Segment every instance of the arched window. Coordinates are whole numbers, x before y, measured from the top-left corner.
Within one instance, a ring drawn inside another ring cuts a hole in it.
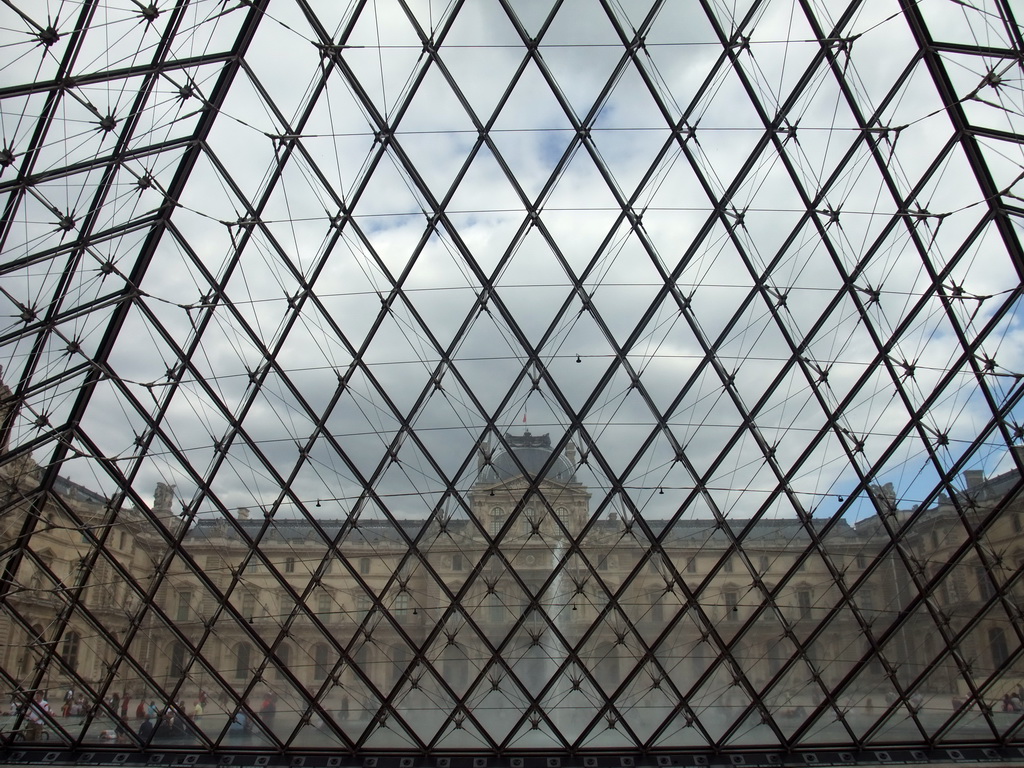
[[[492,536],[496,536],[504,525],[506,519],[506,515],[504,511],[501,507],[495,507],[491,509],[490,526],[490,532]]]
[[[245,642],[241,642],[236,645],[235,652],[236,663],[235,668],[235,678],[240,680],[248,677],[250,673],[250,669],[252,649],[249,643]]]

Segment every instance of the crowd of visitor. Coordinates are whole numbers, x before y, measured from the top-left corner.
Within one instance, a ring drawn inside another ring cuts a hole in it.
[[[183,699],[173,703],[160,703],[155,699],[142,696],[136,697],[130,692],[115,693],[108,697],[103,710],[89,707],[84,696],[69,688],[62,696],[62,703],[59,710],[53,709],[44,692],[37,692],[26,702],[23,697],[12,697],[9,713],[12,719],[10,725],[14,727],[23,711],[25,715],[21,726],[20,736],[26,741],[40,741],[46,738],[48,724],[55,718],[83,718],[90,715],[102,718],[108,715],[116,716],[114,727],[103,731],[103,736],[112,740],[127,740],[126,728],[133,726],[138,738],[145,743],[157,736],[164,738],[196,738],[197,728],[210,704],[207,695],[202,690],[189,709]],[[276,710],[276,702],[273,696],[266,695],[257,709],[266,722],[272,720]],[[252,723],[239,711],[230,720],[231,731],[250,732]]]

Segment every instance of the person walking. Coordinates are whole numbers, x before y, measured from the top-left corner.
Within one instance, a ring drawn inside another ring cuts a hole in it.
[[[41,692],[37,692],[30,703],[27,715],[29,721],[26,730],[26,741],[37,741],[41,740],[46,719],[50,712],[49,704],[45,697]]]
[[[139,739],[144,745],[148,742],[152,735],[154,730],[154,726],[147,713],[146,715],[145,713],[143,722],[140,725],[138,732]]]

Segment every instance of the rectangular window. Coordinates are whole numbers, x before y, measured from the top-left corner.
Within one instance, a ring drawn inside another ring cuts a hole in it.
[[[235,678],[239,680],[247,678],[250,673],[250,668],[251,646],[247,643],[243,642],[236,645],[235,658]]]
[[[77,669],[80,646],[80,637],[76,631],[69,631],[64,637],[61,653],[64,662],[69,670],[74,671]]]
[[[359,561],[359,571],[361,575],[366,575],[370,574],[371,570],[371,562],[370,558],[361,558]]]
[[[326,621],[330,619],[333,612],[333,601],[329,592],[323,591],[319,593],[317,600],[317,613],[322,621]]]
[[[556,515],[563,525],[567,528],[569,527],[570,519],[570,514],[568,509],[564,507],[560,507],[556,509]]]
[[[810,619],[812,610],[812,596],[810,590],[802,589],[797,591],[798,617],[801,619]]]
[[[734,621],[739,619],[738,606],[738,593],[734,591],[730,590],[723,592],[725,612],[725,619],[728,621]]]
[[[410,601],[410,596],[408,592],[403,591],[396,594],[393,609],[394,615],[402,616],[407,615]]]
[[[242,613],[244,618],[249,619],[254,618],[256,607],[256,598],[254,594],[249,592],[245,592],[242,597]]]
[[[190,617],[190,613],[192,597],[192,592],[179,592],[178,596],[176,616],[176,621],[187,621]]]
[[[171,651],[170,667],[169,671],[171,676],[176,678],[182,676],[185,671],[185,647],[179,642],[174,642]]]
[[[463,571],[463,558],[461,554],[454,554],[452,557],[452,571]]]
[[[1001,628],[995,627],[988,630],[988,637],[994,668],[998,668],[1005,663],[1008,657],[1009,653],[1004,631]]]
[[[723,571],[727,573],[732,573],[734,568],[733,563],[731,555],[724,560],[723,567]]]
[[[394,685],[400,681],[408,665],[409,657],[409,651],[406,645],[400,643],[392,646],[391,651],[391,684]]]
[[[505,608],[500,598],[497,594],[494,594],[489,597],[489,620],[496,623],[504,620],[507,615]]]
[[[329,654],[329,649],[327,645],[323,643],[318,643],[314,648],[314,680],[319,681],[325,680],[328,674]]]
[[[988,601],[993,597],[994,593],[992,582],[986,570],[983,566],[976,566],[975,570],[978,586],[979,596],[982,601]]]
[[[284,567],[285,573],[295,573],[295,558],[293,557],[286,558]]]
[[[948,607],[954,606],[957,601],[957,591],[955,585],[952,581],[951,575],[949,575],[942,581],[942,589],[945,605]]]
[[[275,665],[275,678],[279,680],[285,679],[285,670],[288,669],[290,661],[290,646],[283,643],[276,648],[277,658],[279,663]]]
[[[868,612],[872,612],[875,610],[873,589],[866,587],[860,589],[860,595],[861,599],[860,602],[862,610]]]
[[[652,622],[661,623],[664,617],[662,598],[665,593],[660,590],[652,590],[650,593],[650,612],[648,617]]]
[[[471,665],[464,657],[454,656],[443,660],[442,673],[445,680],[457,693],[462,692],[468,683],[469,671]]]
[[[697,557],[692,557],[687,560],[686,566],[686,571],[692,574],[697,572]]]

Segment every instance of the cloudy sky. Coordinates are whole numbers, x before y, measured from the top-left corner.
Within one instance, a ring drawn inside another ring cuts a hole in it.
[[[959,103],[947,110],[899,4],[878,0],[850,10],[823,3],[762,2],[654,3],[644,0],[544,2],[434,2],[191,4],[178,16],[169,5],[151,20],[129,0],[107,4],[84,18],[81,3],[47,1],[0,9],[4,202],[1,354],[5,381],[25,401],[11,441],[79,483],[112,495],[122,485],[148,503],[157,482],[174,484],[178,503],[202,514],[248,505],[343,514],[370,492],[396,517],[423,516],[476,480],[475,445],[526,428],[587,452],[578,478],[594,490],[593,512],[793,516],[797,505],[821,514],[869,515],[859,483],[892,483],[906,507],[927,499],[966,452],[965,469],[1006,470],[1006,437],[1022,419],[1018,406],[1022,337],[1017,301],[1016,220],[992,224],[993,209],[1018,202],[1021,145],[1001,138],[1020,131],[1020,71],[1008,58],[942,52],[936,57]],[[937,41],[999,49],[1012,45],[994,7],[927,0],[914,8]],[[988,166],[980,181],[954,131],[962,119],[982,130],[969,146]]]

